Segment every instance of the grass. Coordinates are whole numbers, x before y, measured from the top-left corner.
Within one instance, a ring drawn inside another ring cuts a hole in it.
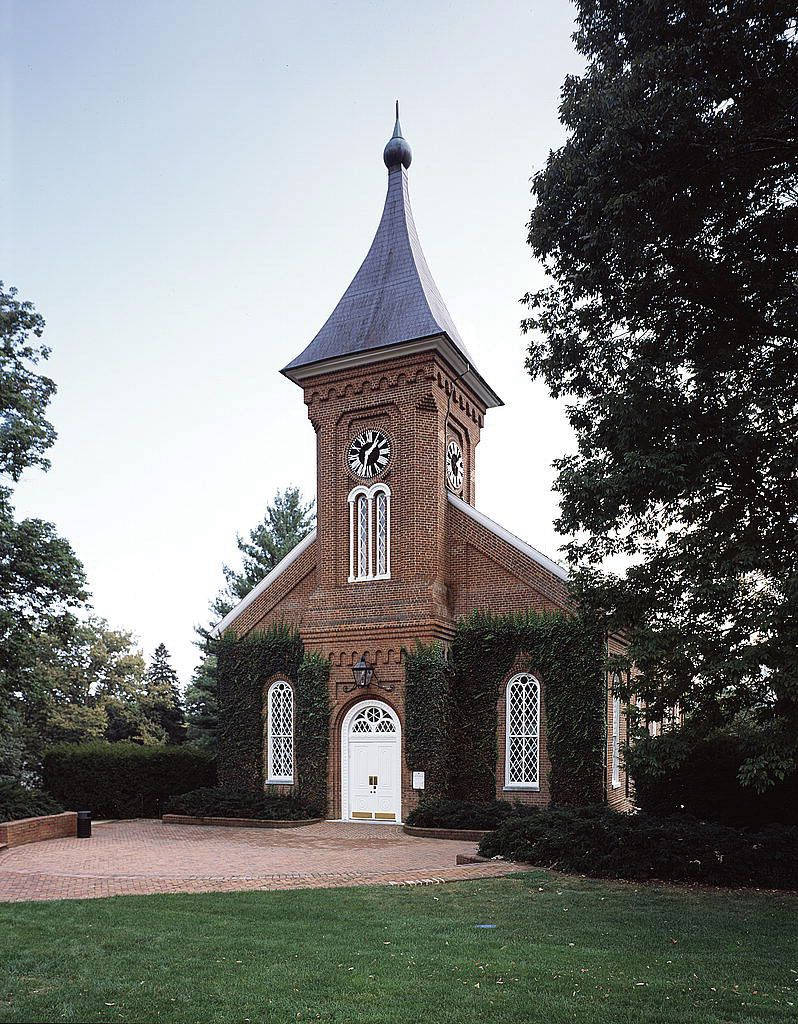
[[[798,1020],[798,896],[749,892],[700,891],[568,879],[541,871],[510,878],[425,887],[134,897],[0,906],[0,1022],[165,1022],[403,1022],[516,1024],[530,1022],[729,1024],[735,1022]]]

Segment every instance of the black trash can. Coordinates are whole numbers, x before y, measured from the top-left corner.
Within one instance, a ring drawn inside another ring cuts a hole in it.
[[[77,838],[91,838],[91,833],[92,819],[91,812],[87,810],[79,810],[77,813]]]

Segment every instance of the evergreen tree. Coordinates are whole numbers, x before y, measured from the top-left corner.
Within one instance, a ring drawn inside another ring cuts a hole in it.
[[[211,604],[211,611],[217,620],[222,618],[294,548],[315,526],[314,504],[303,502],[298,488],[292,487],[282,492],[278,491],[267,507],[264,517],[249,533],[247,541],[238,534],[236,540],[237,546],[242,555],[241,567],[237,569],[225,564],[223,570],[226,586]]]
[[[577,0],[576,47],[588,64],[582,76],[565,79],[560,112],[569,136],[534,179],[529,241],[554,283],[525,298],[532,312],[524,327],[535,332],[527,360],[531,374],[545,379],[554,397],[564,396],[578,451],[556,462],[561,503],[559,530],[568,537],[577,595],[588,605],[607,610],[610,626],[626,630],[641,674],[634,684],[656,715],[674,704],[707,720],[754,722],[749,755],[741,769],[741,780],[762,789],[798,767],[798,232],[798,54],[794,3],[776,0]],[[632,564],[623,577],[610,571],[605,560],[620,555]]]
[[[315,526],[314,504],[303,501],[298,487],[290,487],[282,492],[278,491],[267,506],[263,519],[249,532],[247,541],[237,534],[236,542],[243,559],[239,569],[224,564],[223,569],[226,585],[209,606],[214,623],[218,622],[298,544]],[[191,740],[199,744],[215,747],[217,741],[218,713],[216,694],[216,662],[208,629],[200,627],[198,645],[203,653],[186,694],[188,733]]]
[[[142,702],[142,709],[147,718],[158,728],[164,732],[168,743],[177,744],[184,742],[186,735],[185,715],[177,674],[171,664],[169,652],[164,644],[160,643],[156,648],[145,676],[145,690]]]
[[[187,738],[189,742],[215,750],[218,742],[218,708],[216,686],[216,656],[208,653],[195,669],[185,694],[186,716],[188,724]]]

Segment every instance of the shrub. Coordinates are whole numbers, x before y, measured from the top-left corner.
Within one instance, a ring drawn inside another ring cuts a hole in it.
[[[0,822],[8,821],[57,813],[64,809],[46,792],[39,790],[31,790],[22,786],[12,779],[4,778],[0,780]]]
[[[165,813],[180,814],[201,817],[253,818],[267,820],[299,820],[315,816],[306,805],[296,798],[256,794],[249,790],[240,790],[229,788],[212,788],[206,787],[174,796],[166,803]]]
[[[486,857],[502,856],[512,860],[598,877],[699,883],[715,885],[798,888],[798,827],[773,825],[758,831],[735,829],[682,816],[661,819],[647,814],[623,815],[600,807],[571,810],[562,808],[538,810],[524,817],[511,817],[480,842],[479,852]]]
[[[514,806],[505,801],[472,802],[458,799],[433,799],[424,801],[407,816],[407,824],[419,827],[454,829],[494,829],[512,815],[528,814],[528,809],[519,804]]]
[[[771,823],[798,824],[798,774],[794,773],[761,794],[751,787],[741,785],[738,776],[741,766],[748,755],[745,736],[726,730],[717,730],[703,736],[688,724],[682,729],[655,737],[642,735],[626,753],[626,763],[635,784],[635,801],[642,810],[658,815],[685,813],[699,818],[736,826],[759,826]]]
[[[164,802],[173,795],[204,786],[214,785],[216,781],[215,763],[211,754],[206,751],[184,746],[145,746],[123,741],[114,743],[99,742],[77,745],[61,745],[50,748],[44,755],[43,774],[45,787],[68,809],[90,809],[96,818],[158,817]]]

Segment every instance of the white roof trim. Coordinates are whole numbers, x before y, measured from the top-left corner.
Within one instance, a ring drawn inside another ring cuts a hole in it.
[[[558,564],[498,524],[456,495],[447,490],[448,501],[455,507],[518,550],[548,570],[559,579],[564,581],[568,580],[568,572]]]
[[[263,580],[254,587],[211,631],[211,636],[219,637],[253,601],[277,579],[313,542],[316,538],[316,530],[314,529],[297,544],[268,574]]]

